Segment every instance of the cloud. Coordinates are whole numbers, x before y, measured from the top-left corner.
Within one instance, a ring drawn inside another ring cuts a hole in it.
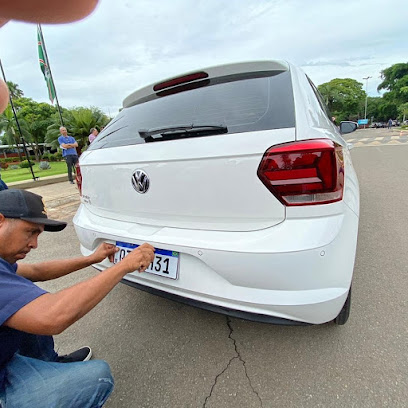
[[[333,1],[317,0],[307,3],[302,0],[239,0],[230,1],[202,0],[193,2],[189,0],[123,1],[101,0],[95,12],[84,20],[73,24],[42,26],[60,102],[63,106],[98,106],[111,115],[116,114],[126,96],[139,88],[163,79],[208,66],[250,60],[284,59],[301,66],[317,85],[335,78],[350,77],[362,82],[364,77],[371,76],[367,90],[378,95],[375,89],[379,83],[380,70],[398,62],[406,62],[408,53],[408,26],[405,20],[405,0],[389,0],[386,4],[378,0],[353,0]],[[18,83],[27,96],[39,101],[47,101],[47,91],[38,63],[35,25],[11,22],[0,30],[0,44],[3,64],[9,80]]]

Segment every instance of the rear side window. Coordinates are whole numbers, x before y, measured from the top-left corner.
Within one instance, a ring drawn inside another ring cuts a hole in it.
[[[307,77],[308,80],[317,99],[321,108],[329,119],[331,120],[331,114],[328,107],[324,101],[323,97],[322,96],[319,91],[309,77]]]
[[[203,81],[204,86],[200,86],[193,89],[164,96],[153,95],[151,100],[123,109],[111,123],[91,145],[88,150],[145,143],[153,140],[140,135],[148,133],[153,129],[168,129],[191,126],[195,127],[202,126],[211,128],[202,133],[194,133],[194,136],[214,136],[221,132],[212,132],[211,127],[222,127],[228,134],[294,127],[295,123],[294,105],[290,73],[286,71],[272,71],[268,72],[223,77]],[[176,138],[191,137],[185,133],[173,133],[172,141]],[[159,134],[153,141],[168,140]]]

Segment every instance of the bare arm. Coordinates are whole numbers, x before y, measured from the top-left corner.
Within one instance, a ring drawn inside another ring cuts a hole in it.
[[[34,282],[41,281],[45,281],[58,278],[66,275],[70,273],[100,262],[108,256],[112,263],[114,254],[118,250],[115,245],[104,243],[102,243],[92,255],[85,257],[80,257],[71,259],[55,260],[34,264],[18,264],[17,274],[26,278]]]
[[[75,143],[67,144],[64,143],[59,146],[63,147],[65,149],[78,147],[78,143],[76,141]]]
[[[141,272],[145,270],[154,259],[154,248],[148,244],[145,244],[135,249],[119,263],[105,270],[96,276],[66,289],[64,289],[54,294],[45,294],[32,301],[18,311],[5,322],[4,325],[15,329],[34,334],[49,335],[59,334],[64,330],[82,317],[100,302],[127,273],[137,270]]]

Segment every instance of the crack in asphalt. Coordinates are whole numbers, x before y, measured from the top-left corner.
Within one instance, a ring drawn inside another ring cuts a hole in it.
[[[236,339],[232,337],[233,331],[232,323],[230,317],[226,315],[227,323],[228,327],[230,331],[228,338],[233,342],[235,350],[236,356],[232,357],[229,361],[226,367],[216,376],[213,384],[211,388],[210,393],[206,398],[202,407],[205,408],[208,401],[211,397],[214,389],[220,376],[225,373],[230,366],[233,360],[237,359],[242,362],[244,369],[245,375],[248,380],[249,385],[253,392],[257,397],[262,407],[263,407],[263,403],[258,393],[254,388],[252,384],[251,380],[248,375],[246,363],[243,359],[238,350]]]
[[[219,377],[229,368],[232,361],[238,358],[238,356],[233,356],[229,361],[226,367],[216,376],[213,384],[211,388],[210,393],[206,398],[203,405],[203,408],[205,408],[208,401],[211,397],[216,384]]]

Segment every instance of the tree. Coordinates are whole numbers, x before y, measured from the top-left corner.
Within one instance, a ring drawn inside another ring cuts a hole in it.
[[[39,103],[34,101],[30,98],[19,98],[14,103],[19,116],[27,123],[27,129],[31,135],[32,145],[35,155],[36,160],[39,160],[39,143],[43,143],[46,135],[47,129],[53,122],[52,115],[56,113],[58,109],[47,103]]]
[[[408,63],[400,63],[392,65],[392,66],[381,71],[381,78],[384,80],[378,85],[377,90],[379,91],[383,89],[391,92],[396,90],[397,94],[401,92],[401,88],[408,86]],[[408,97],[408,94],[405,96]]]
[[[398,109],[400,114],[401,114],[403,122],[408,116],[408,102],[405,103],[400,105]]]
[[[392,118],[397,117],[398,111],[397,105],[391,100],[386,96],[382,97],[368,97],[367,110],[367,118],[373,118],[373,121],[377,121],[386,122],[390,117]]]
[[[18,84],[14,83],[11,81],[7,81],[7,85],[11,96],[12,96],[13,99],[16,99],[22,97],[24,94],[22,90],[20,89],[19,88]]]
[[[0,116],[0,131],[4,132],[3,138],[3,142],[7,142],[6,144],[12,145],[16,147],[19,157],[20,161],[22,161],[22,157],[20,149],[18,146],[21,141],[20,135],[16,121],[10,105],[6,109]],[[23,137],[28,141],[31,141],[31,136],[27,128],[27,123],[17,115],[17,117]]]
[[[63,118],[64,124],[68,131],[68,134],[74,137],[77,140],[80,150],[87,144],[91,128],[105,126],[110,120],[99,108],[93,107],[89,108],[81,107],[68,110],[63,111]],[[60,122],[54,117],[54,123],[48,127],[45,141],[50,144],[55,148],[59,147],[58,142]]]
[[[366,93],[362,88],[363,84],[353,79],[347,78],[341,79],[337,78],[318,86],[318,90],[322,95],[331,113],[339,120],[356,119],[361,116],[364,108]]]
[[[398,112],[402,111],[398,108],[402,105],[408,102],[408,63],[399,63],[392,66],[381,71],[381,77],[384,81],[378,86],[377,90],[387,90],[388,92],[384,93],[383,97],[388,103],[388,109],[390,113],[389,119],[397,117]]]
[[[379,118],[380,106],[382,103],[382,97],[378,96],[379,97],[368,97],[367,100],[367,118],[373,118],[373,121],[383,120]]]
[[[396,118],[398,115],[398,105],[393,97],[393,96],[388,93],[385,93],[381,99],[381,103],[379,104],[378,115],[378,119],[385,122],[389,120],[391,118]]]

